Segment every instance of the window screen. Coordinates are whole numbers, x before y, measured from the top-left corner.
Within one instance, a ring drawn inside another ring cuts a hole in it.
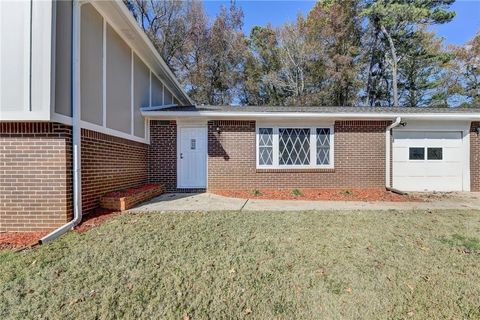
[[[443,148],[437,147],[429,147],[427,151],[427,159],[430,160],[442,160],[443,158]]]
[[[416,147],[413,147],[409,148],[409,160],[424,160],[425,158],[425,150],[424,148]]]

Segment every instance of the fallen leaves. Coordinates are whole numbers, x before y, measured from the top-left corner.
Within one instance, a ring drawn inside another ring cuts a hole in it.
[[[252,313],[252,310],[250,308],[246,308],[244,312],[246,316],[247,315],[248,315]]]

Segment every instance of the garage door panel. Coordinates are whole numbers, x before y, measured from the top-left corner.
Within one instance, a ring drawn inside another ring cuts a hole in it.
[[[393,149],[393,154],[396,162],[409,162],[409,148],[407,147],[396,147],[394,148]]]
[[[433,164],[426,166],[424,172],[424,176],[429,177],[444,177],[447,179],[454,178],[459,176],[461,177],[463,172],[462,167],[461,165],[455,165],[453,166],[449,163],[441,163],[443,164],[437,163],[439,164]]]
[[[394,129],[392,150],[393,156],[393,186],[399,189],[407,191],[461,191],[463,188],[463,164],[465,160],[462,144],[462,132],[458,131],[446,132],[436,131],[432,132],[424,131],[395,131]],[[414,147],[421,148],[425,148],[425,160],[409,160],[409,149]],[[433,148],[442,148],[442,159],[436,160],[428,160],[428,147]]]
[[[413,166],[408,162],[398,162],[395,167],[395,171],[394,171],[396,176],[405,177],[424,177],[425,175],[425,165],[421,164],[418,164]]]

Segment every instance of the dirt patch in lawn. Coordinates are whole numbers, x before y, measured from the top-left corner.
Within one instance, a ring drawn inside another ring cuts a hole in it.
[[[375,201],[398,202],[420,202],[423,200],[418,197],[410,195],[401,195],[381,189],[312,189],[263,189],[241,190],[210,190],[210,192],[219,195],[228,197],[241,198],[280,200],[311,200],[344,201],[364,201],[368,202]]]

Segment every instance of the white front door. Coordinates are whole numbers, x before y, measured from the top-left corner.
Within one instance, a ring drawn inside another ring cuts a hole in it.
[[[462,143],[462,132],[456,131],[394,131],[393,150],[393,186],[399,190],[410,191],[463,191],[463,172],[465,156]]]
[[[206,188],[207,154],[207,127],[180,127],[178,132],[179,136],[179,147],[177,160],[178,166],[178,188]]]

